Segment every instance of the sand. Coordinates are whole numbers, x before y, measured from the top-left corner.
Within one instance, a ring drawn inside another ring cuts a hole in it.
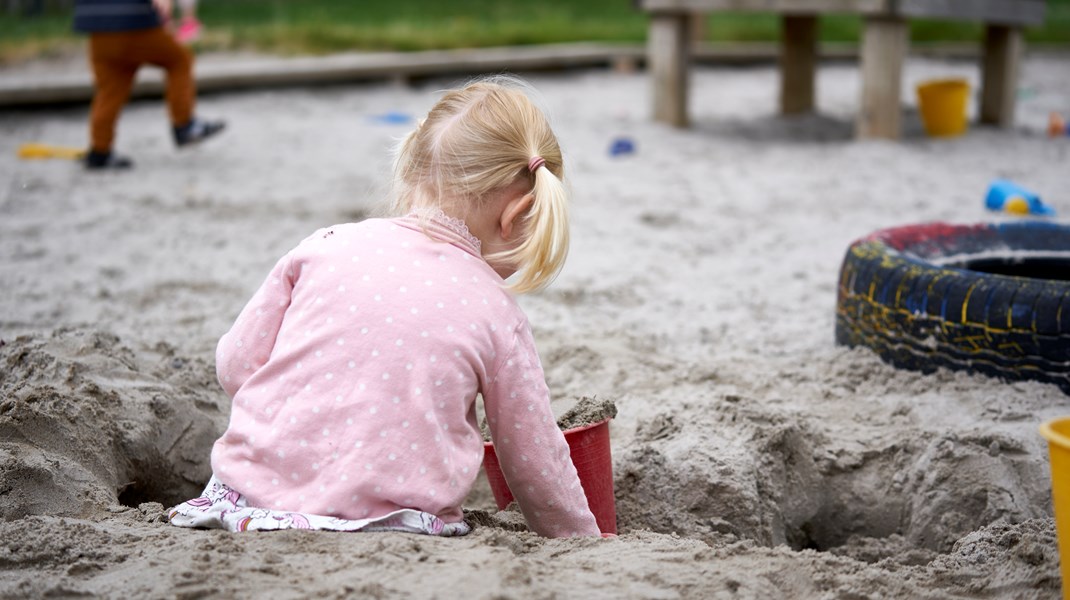
[[[1043,133],[1048,110],[1070,111],[1070,60],[1034,52],[1023,64],[1016,128],[1007,131],[975,126],[961,139],[931,140],[922,134],[911,86],[931,76],[965,76],[977,90],[980,76],[975,64],[911,58],[904,77],[905,134],[901,142],[852,140],[858,93],[857,65],[831,62],[819,70],[817,116],[778,118],[775,68],[698,68],[692,92],[695,128],[678,131],[649,121],[648,74],[581,71],[533,75],[566,149],[575,197],[571,261],[551,290],[521,300],[532,321],[558,415],[580,396],[612,400],[619,412],[611,424],[619,538],[546,540],[526,531],[516,513],[497,513],[483,479],[469,498],[474,533],[458,540],[409,535],[288,532],[241,534],[173,528],[165,523],[166,506],[196,494],[208,476],[208,448],[227,422],[228,402],[213,378],[213,347],[277,258],[316,228],[380,213],[392,145],[408,128],[373,118],[392,111],[420,115],[452,80],[206,95],[198,112],[230,121],[225,137],[189,152],[172,149],[160,102],[136,102],[124,112],[117,147],[138,161],[131,173],[87,174],[70,161],[16,161],[20,142],[84,145],[86,107],[0,112],[0,596],[494,598],[1053,598],[1060,584],[1046,445],[1036,430],[1041,421],[1070,412],[1070,398],[1053,386],[941,370],[929,375],[894,369],[865,348],[838,348],[832,338],[839,263],[850,242],[879,228],[936,220],[966,223],[1012,218],[984,211],[988,181],[1003,176],[1034,189],[1069,222],[1070,139],[1049,140]],[[607,150],[620,135],[634,140],[635,154],[612,157]]]

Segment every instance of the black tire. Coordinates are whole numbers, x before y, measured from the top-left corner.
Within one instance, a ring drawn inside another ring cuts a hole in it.
[[[961,226],[938,223],[908,226],[878,231],[850,245],[841,268],[837,300],[836,341],[842,345],[871,347],[885,360],[898,367],[929,372],[941,367],[979,372],[1009,380],[1031,379],[1056,384],[1070,395],[1070,226],[1039,222]]]

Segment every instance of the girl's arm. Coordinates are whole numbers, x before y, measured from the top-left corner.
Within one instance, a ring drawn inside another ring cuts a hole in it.
[[[292,252],[279,260],[265,281],[240,313],[231,329],[220,339],[216,352],[216,368],[218,379],[228,395],[232,398],[240,387],[260,368],[266,363],[271,354],[286,311],[289,306],[294,283],[294,275],[292,263]]]
[[[513,349],[499,362],[500,368],[485,388],[484,401],[488,425],[504,476],[528,523],[538,533],[546,537],[595,536],[600,534],[595,518],[591,512],[570,455],[568,446],[551,410],[548,390],[529,326],[525,320],[517,329]]]

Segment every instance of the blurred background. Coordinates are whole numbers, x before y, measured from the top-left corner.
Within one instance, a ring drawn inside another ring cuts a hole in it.
[[[518,0],[219,0],[202,0],[197,10],[205,28],[196,48],[201,51],[249,51],[281,55],[313,55],[349,51],[405,51],[544,44],[582,41],[640,43],[646,38],[647,18],[628,0],[541,0],[537,3]],[[70,31],[73,0],[0,0],[0,66],[81,51],[84,39]],[[707,43],[772,42],[778,38],[779,18],[772,14],[721,14],[696,22],[697,35]],[[984,32],[981,24],[923,20],[910,22],[912,43],[966,43],[980,40]],[[1047,46],[1070,47],[1070,0],[1049,0],[1045,25],[1025,30],[1029,47]],[[861,21],[856,17],[835,16],[821,19],[820,35],[823,42],[852,44],[858,41]]]

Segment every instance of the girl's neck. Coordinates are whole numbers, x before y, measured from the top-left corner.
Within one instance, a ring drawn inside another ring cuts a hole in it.
[[[463,220],[469,230],[473,236],[480,240],[482,252],[486,255],[487,249],[494,245],[496,232],[499,228],[496,217],[492,213],[492,211],[482,211],[469,214]]]
[[[418,220],[424,226],[431,224],[449,231],[468,242],[476,252],[482,255],[482,241],[470,228],[468,224],[464,219],[451,214],[447,210],[437,207],[413,207],[409,212],[407,216]]]
[[[471,211],[463,217],[451,213],[449,209],[440,209],[441,216],[453,224],[452,229],[462,228],[473,238],[478,241],[476,248],[484,259],[489,255],[508,248],[507,242],[502,238],[500,220],[500,211],[491,210]],[[515,269],[505,268],[488,260],[488,262],[498,275],[505,279],[514,273]],[[489,203],[486,208],[494,207],[496,203]]]

